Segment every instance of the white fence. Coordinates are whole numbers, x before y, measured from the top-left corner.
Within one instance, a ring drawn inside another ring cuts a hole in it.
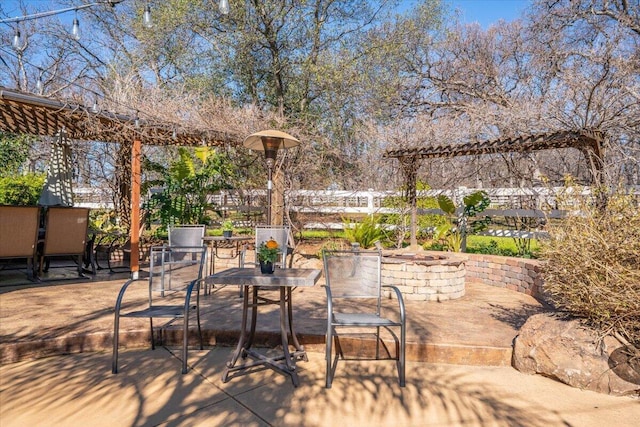
[[[592,196],[589,188],[574,190],[563,187],[547,188],[543,187],[523,188],[472,188],[460,187],[454,190],[431,190],[418,192],[418,197],[436,197],[441,194],[449,196],[457,206],[461,205],[464,196],[480,190],[486,191],[491,201],[489,208],[482,212],[482,216],[519,219],[528,218],[562,218],[568,211],[558,209],[562,198],[562,207],[571,208],[570,200],[574,200],[573,205],[579,205],[580,199]],[[369,190],[365,191],[293,190],[286,193],[286,203],[290,212],[322,217],[332,215],[340,216],[406,213],[408,211],[387,207],[386,199],[402,197],[402,193],[398,192]],[[242,191],[222,191],[218,194],[210,196],[210,201],[223,210],[247,213],[263,211],[267,190],[244,190]],[[110,203],[100,199],[99,192],[86,189],[73,189],[78,200],[77,206],[109,208]],[[502,237],[538,238],[546,235],[544,231],[537,230],[527,231],[502,229],[489,229],[479,234]],[[343,229],[342,223],[317,220],[308,222],[302,226],[311,229]],[[440,209],[419,209],[417,214],[444,214]],[[640,185],[627,189],[640,196]]]

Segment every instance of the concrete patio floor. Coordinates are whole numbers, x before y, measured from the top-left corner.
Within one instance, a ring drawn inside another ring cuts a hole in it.
[[[236,287],[221,288],[202,298],[202,319],[206,343],[206,350],[189,350],[190,371],[180,375],[179,344],[171,342],[151,352],[148,342],[147,321],[125,318],[121,324],[123,341],[118,375],[110,374],[114,303],[118,292],[127,275],[99,275],[92,280],[73,283],[69,280],[32,284],[18,284],[6,273],[0,273],[0,427],[35,425],[60,426],[217,425],[322,426],[326,425],[489,426],[634,426],[640,418],[639,399],[609,396],[575,389],[547,378],[522,374],[510,367],[512,341],[528,315],[544,310],[537,301],[525,295],[477,283],[468,283],[466,296],[447,302],[407,302],[408,323],[407,386],[400,389],[393,361],[339,363],[332,390],[324,389],[324,290],[319,286],[294,291],[294,324],[309,354],[309,362],[299,362],[301,387],[294,388],[290,380],[268,369],[222,383],[221,375],[238,333],[241,300]],[[278,312],[268,307],[261,311],[258,326],[265,353],[277,344]],[[138,305],[147,297],[144,284],[134,296]]]
[[[180,374],[180,361],[169,349],[124,351],[121,372],[115,376],[109,372],[110,355],[105,353],[88,353],[54,357],[0,366],[0,423],[3,427],[24,426],[333,426],[545,426],[635,426],[640,418],[640,402],[634,399],[608,396],[569,387],[544,377],[524,375],[509,367],[485,367],[409,362],[406,388],[399,388],[393,363],[385,362],[340,364],[332,389],[324,389],[324,354],[309,352],[309,362],[299,364],[301,386],[295,389],[288,379],[270,370],[263,371],[222,383],[220,377],[230,349],[218,347],[190,353],[191,370],[185,375]]]

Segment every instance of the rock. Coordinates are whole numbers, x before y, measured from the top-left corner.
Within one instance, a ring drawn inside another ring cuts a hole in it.
[[[612,337],[607,337],[598,344],[596,332],[583,326],[578,320],[563,320],[550,313],[532,315],[521,328],[514,344],[513,365],[516,369],[524,373],[544,375],[574,387],[614,395],[640,395],[640,374],[639,365],[635,361],[629,362],[620,356],[627,349]]]

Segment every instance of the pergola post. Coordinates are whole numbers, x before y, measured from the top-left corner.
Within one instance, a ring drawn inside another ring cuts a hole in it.
[[[405,188],[405,196],[409,204],[411,211],[410,238],[410,250],[419,250],[417,239],[417,169],[418,169],[416,156],[407,156],[405,157],[398,157],[405,177],[406,190]]]
[[[135,137],[133,141],[131,164],[131,215],[130,234],[131,252],[130,263],[131,277],[138,280],[139,272],[139,253],[140,219],[141,165],[141,141],[139,137]]]

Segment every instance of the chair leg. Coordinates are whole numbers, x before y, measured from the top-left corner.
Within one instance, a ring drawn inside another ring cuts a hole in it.
[[[117,374],[118,370],[118,357],[119,335],[119,313],[117,310],[115,314],[114,327],[113,343],[112,366],[112,374]]]
[[[197,308],[196,307],[196,311],[197,325],[199,338],[200,344],[200,350],[202,350],[204,349],[203,342],[203,337],[201,328],[200,315],[199,308],[199,304]]]
[[[405,374],[406,364],[406,358],[405,360],[406,353],[405,328],[406,330],[404,323],[401,327],[401,337],[400,348],[399,363],[398,367],[399,375],[400,386],[405,388],[406,380]]]
[[[152,317],[149,318],[150,322],[150,326],[151,340],[151,346],[152,350],[155,350],[155,344],[153,326],[153,322]]]
[[[326,352],[325,356],[326,362],[326,388],[331,388],[332,382],[332,363],[333,359],[332,352],[332,347],[333,335],[331,331],[332,330],[328,330],[326,336]]]
[[[182,374],[186,374],[188,370],[187,362],[188,344],[188,335],[189,313],[189,307],[187,307],[187,311],[184,315],[183,330],[183,337],[182,360]]]

